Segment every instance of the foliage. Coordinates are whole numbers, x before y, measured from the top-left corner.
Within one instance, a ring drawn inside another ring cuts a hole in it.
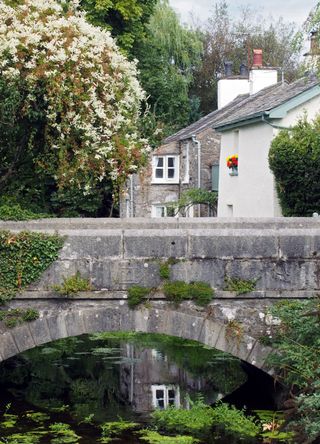
[[[283,67],[286,80],[291,81],[300,77],[299,63],[300,49],[294,45],[296,38],[296,26],[292,23],[286,23],[281,17],[277,20],[264,19],[261,14],[247,6],[243,7],[238,20],[233,20],[230,9],[232,2],[217,0],[207,21],[200,29],[203,42],[203,50],[202,63],[194,74],[194,80],[190,93],[200,98],[201,104],[200,109],[205,115],[217,108],[217,82],[224,74],[224,62],[229,60],[234,62],[234,74],[239,74],[240,64],[244,63],[250,66],[252,61],[252,48],[259,48],[263,49],[264,66]]]
[[[192,206],[197,205],[204,205],[208,206],[211,210],[215,211],[216,210],[218,194],[217,193],[209,191],[199,188],[192,188],[183,192],[182,192],[180,197],[177,202],[172,202],[167,206],[174,208],[175,214],[185,215]]]
[[[256,287],[256,280],[246,280],[239,278],[226,276],[224,290],[227,291],[236,292],[237,295],[245,294],[254,291]]]
[[[180,24],[178,16],[170,6],[168,0],[159,0],[148,24],[146,37],[137,45],[136,56],[139,61],[138,66],[140,73],[140,81],[148,96],[148,101],[150,112],[160,124],[164,136],[190,123],[191,111],[194,115],[194,107],[197,102],[189,98],[189,89],[192,81],[194,68],[199,65],[201,59],[202,45],[201,38],[198,32],[191,30]]]
[[[186,300],[190,299],[194,300],[197,304],[201,306],[205,306],[210,303],[214,295],[214,291],[209,284],[200,281],[196,282],[187,283],[182,281],[166,281],[163,286],[163,292],[168,300],[178,304]]]
[[[247,441],[245,442],[250,442],[250,438],[258,436],[260,431],[260,427],[254,421],[253,417],[246,415],[245,411],[236,409],[234,406],[230,406],[225,403],[220,403],[213,408],[214,413],[213,418],[213,422],[215,427],[221,428],[225,434],[244,438],[245,437]]]
[[[179,409],[172,406],[165,410],[156,410],[152,415],[153,422],[159,429],[171,433],[178,433],[189,434],[202,440],[208,440],[212,433],[213,428],[220,430],[221,428],[224,433],[231,436],[234,435],[247,438],[256,437],[259,433],[260,429],[255,423],[253,418],[246,416],[244,412],[224,403],[220,403],[213,408],[207,405],[200,399],[193,403],[190,410]]]
[[[50,440],[51,444],[58,444],[77,443],[79,442],[80,436],[79,436],[71,429],[70,425],[62,423],[55,423],[51,425],[50,424],[49,428],[54,438]]]
[[[281,324],[273,327],[272,335],[274,352],[269,359],[271,365],[278,370],[278,378],[291,388],[291,397],[286,401],[285,405],[288,409],[286,413],[289,429],[296,433],[294,442],[308,444],[318,442],[320,435],[320,399],[319,395],[320,377],[320,303],[318,298],[305,301],[284,301],[275,305],[271,310],[271,314],[280,320]]]
[[[278,411],[260,410],[255,410],[254,412],[258,419],[261,425],[263,431],[260,435],[265,439],[274,440],[280,443],[282,442],[287,444],[291,442],[294,435],[293,433],[281,430],[283,427],[285,421],[283,412]]]
[[[48,235],[40,233],[23,232],[17,233],[11,233],[7,231],[0,231],[0,280],[1,284],[0,293],[0,300],[4,302],[12,298],[17,291],[20,291],[39,278],[52,262],[57,259],[59,251],[63,244],[63,240],[60,236],[54,235]]]
[[[147,25],[157,0],[80,0],[80,7],[86,12],[86,19],[92,24],[106,29],[110,31],[112,36],[116,39],[118,46],[133,58],[135,55],[135,47],[138,42],[145,37]]]
[[[43,218],[52,217],[51,215],[42,213],[35,213],[26,209],[22,208],[19,204],[3,204],[5,205],[0,205],[0,220],[5,220],[5,221],[9,220],[18,221],[23,220],[38,219]]]
[[[174,436],[166,436],[162,435],[155,431],[149,430],[142,430],[139,434],[141,440],[148,443],[149,444],[194,444],[200,441],[190,436],[180,436],[182,435]]]
[[[192,406],[190,410],[179,409],[174,406],[171,406],[164,410],[157,410],[152,413],[152,419],[154,424],[159,430],[174,434],[184,434],[191,435],[197,438],[204,440],[210,436],[213,423],[214,411],[211,407],[205,404],[201,400],[197,400]]]
[[[79,210],[84,204],[84,195],[88,201],[98,196],[95,204],[102,206],[112,191],[116,191],[130,173],[134,172],[145,159],[148,148],[147,142],[138,135],[140,104],[144,94],[136,78],[136,66],[120,53],[108,31],[96,28],[87,23],[82,13],[74,9],[73,2],[67,12],[55,1],[25,0],[14,8],[0,2],[0,20],[3,25],[0,30],[0,67],[1,71],[0,90],[2,96],[0,113],[6,117],[0,123],[0,154],[5,160],[0,167],[1,184],[8,190],[12,187],[18,192],[23,184],[31,182],[36,199],[47,201],[54,197],[59,212],[67,211],[68,202],[79,200]]]
[[[283,130],[273,139],[269,155],[269,163],[276,180],[277,190],[282,210],[284,216],[310,216],[315,212],[320,212],[320,117],[311,122],[307,122],[307,118],[305,117],[289,130]]]
[[[183,281],[168,281],[164,283],[163,288],[163,292],[165,296],[168,300],[178,304],[184,300],[190,299],[189,298],[189,284]]]
[[[139,424],[134,422],[126,421],[119,419],[119,421],[107,422],[101,425],[102,433],[102,437],[105,438],[115,437],[120,435],[124,432],[130,430],[136,429],[139,425]]]
[[[226,326],[226,338],[227,340],[234,339],[239,342],[240,342],[243,337],[244,331],[243,325],[235,320],[229,320]]]
[[[69,277],[63,277],[63,283],[60,285],[54,285],[52,288],[57,292],[62,295],[67,296],[74,296],[80,292],[85,291],[92,291],[92,286],[88,278],[83,278],[78,270],[76,274]]]
[[[38,319],[39,315],[38,311],[34,309],[29,308],[27,309],[16,309],[4,310],[0,310],[0,321],[3,321],[5,325],[9,328],[12,328],[24,322],[30,322],[34,320]]]
[[[128,289],[128,304],[129,308],[133,308],[140,304],[150,293],[152,289],[150,288],[143,287],[139,286],[133,286]]]
[[[196,302],[196,304],[197,304],[201,306],[205,306],[209,304],[212,300],[214,295],[214,291],[208,283],[203,282],[199,281],[200,282],[191,282],[189,285],[189,292],[190,298]]]
[[[170,257],[169,259],[164,262],[161,262],[159,266],[159,272],[160,278],[164,280],[168,280],[170,277],[170,270],[171,266],[180,262],[181,261],[173,257]]]

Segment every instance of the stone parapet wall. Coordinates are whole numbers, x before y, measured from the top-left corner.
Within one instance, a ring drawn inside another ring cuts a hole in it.
[[[84,276],[89,278],[96,290],[109,291],[126,291],[131,285],[139,285],[149,287],[159,287],[161,283],[158,266],[169,258],[176,258],[178,262],[171,266],[171,280],[206,281],[223,296],[224,281],[226,277],[256,280],[257,297],[307,297],[320,290],[320,223],[318,219],[293,219],[237,220],[225,221],[217,219],[205,219],[197,220],[183,219],[152,222],[144,219],[109,220],[103,219],[51,219],[39,221],[0,223],[0,229],[23,230],[27,229],[50,232],[57,232],[66,237],[65,243],[57,261],[45,272],[40,281],[31,286],[31,290],[46,291],[51,289],[52,285],[61,283],[63,277],[70,276],[78,271]]]

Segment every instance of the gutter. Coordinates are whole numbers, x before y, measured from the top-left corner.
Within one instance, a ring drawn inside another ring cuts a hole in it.
[[[274,124],[270,122],[268,113],[263,113],[261,114],[257,114],[243,120],[230,122],[230,123],[225,125],[214,127],[212,128],[219,132],[224,132],[234,128],[238,128],[244,126],[250,125],[251,124],[263,122],[271,126],[276,129],[291,130],[293,129],[290,127],[286,127]]]

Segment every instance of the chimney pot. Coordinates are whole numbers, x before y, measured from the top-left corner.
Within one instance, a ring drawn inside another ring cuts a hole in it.
[[[248,77],[248,70],[247,66],[243,63],[240,66],[240,76],[244,77]]]
[[[232,73],[233,67],[233,62],[231,61],[226,61],[225,63],[224,61],[225,77],[229,77],[232,76],[233,72]]]
[[[253,52],[253,67],[262,67],[263,65],[262,53],[263,53],[262,49],[254,49]]]

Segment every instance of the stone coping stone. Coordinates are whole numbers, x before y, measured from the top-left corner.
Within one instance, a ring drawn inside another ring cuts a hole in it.
[[[18,294],[14,299],[18,301],[31,300],[46,300],[51,299],[58,300],[62,302],[66,301],[91,300],[113,300],[117,301],[122,300],[127,300],[128,295],[127,291],[119,291],[95,290],[90,292],[84,291],[74,295],[66,296],[60,295],[53,291],[38,290],[34,291],[30,291],[26,290]],[[213,302],[218,300],[231,299],[238,301],[252,299],[252,300],[263,299],[275,299],[279,300],[284,299],[301,299],[312,298],[316,296],[316,292],[308,290],[304,291],[299,291],[295,290],[291,291],[271,291],[255,291],[237,296],[234,292],[219,290],[215,290],[215,294],[212,301]],[[149,296],[144,299],[149,300],[167,300],[161,291],[155,291]]]
[[[60,218],[38,219],[27,221],[0,221],[0,229],[7,230],[74,230],[78,229],[82,230],[99,229],[115,230],[128,229],[151,229],[149,228],[164,229],[183,228],[188,229],[192,228],[201,229],[219,229],[223,228],[251,230],[253,228],[268,229],[309,229],[311,228],[320,229],[320,218],[287,218],[283,217],[279,218],[219,218],[213,217],[211,218]]]

